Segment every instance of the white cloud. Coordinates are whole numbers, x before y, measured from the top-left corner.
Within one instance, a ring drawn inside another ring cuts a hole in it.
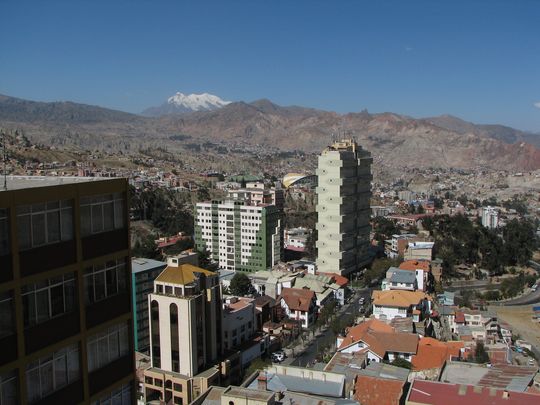
[[[537,102],[533,104],[535,107],[540,109],[540,101],[538,102]]]

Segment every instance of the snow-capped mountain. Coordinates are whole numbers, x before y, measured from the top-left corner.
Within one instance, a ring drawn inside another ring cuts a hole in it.
[[[143,111],[142,115],[155,117],[170,114],[176,114],[197,111],[209,111],[218,109],[230,103],[230,101],[226,101],[215,95],[206,93],[200,94],[184,94],[178,91],[176,94],[168,98],[166,102],[160,106],[156,107],[151,107]]]

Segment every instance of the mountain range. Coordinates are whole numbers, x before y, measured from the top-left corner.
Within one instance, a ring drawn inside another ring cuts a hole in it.
[[[231,102],[225,101],[219,97],[208,93],[198,94],[190,94],[188,95],[178,92],[176,94],[168,98],[166,102],[157,107],[151,107],[144,110],[141,114],[150,117],[157,117],[165,115],[187,113],[195,111],[210,111],[218,109],[225,106]]]
[[[264,99],[252,102],[232,102],[198,111],[175,113],[149,117],[93,106],[68,102],[43,103],[24,100],[0,95],[0,127],[22,129],[31,141],[54,146],[135,153],[143,148],[160,146],[182,154],[187,144],[202,144],[209,142],[230,146],[291,151],[319,152],[335,138],[347,133],[353,134],[361,145],[372,152],[375,162],[398,170],[430,167],[453,168],[487,168],[523,171],[540,169],[540,136],[499,125],[476,125],[448,115],[437,117],[418,119],[394,113],[371,114],[366,111],[344,114],[296,106],[282,107]]]

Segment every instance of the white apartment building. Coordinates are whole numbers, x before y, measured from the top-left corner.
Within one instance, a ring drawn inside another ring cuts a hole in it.
[[[221,269],[250,272],[269,269],[278,263],[282,255],[282,213],[275,205],[249,205],[244,201],[229,200],[198,203],[195,210],[195,242],[198,250],[208,250],[211,254],[212,259],[218,263]]]
[[[499,210],[495,207],[488,206],[482,208],[482,225],[487,228],[491,229],[495,229],[499,227]]]

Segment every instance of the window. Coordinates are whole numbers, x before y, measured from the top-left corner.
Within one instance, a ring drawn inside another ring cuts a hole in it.
[[[93,402],[92,405],[131,405],[132,384],[128,383],[123,385],[122,386],[96,401]]]
[[[0,375],[0,405],[15,405],[19,403],[17,396],[17,374],[15,370]]]
[[[17,220],[19,247],[20,250],[25,250],[62,241],[72,240],[74,235],[73,226],[73,202],[69,200],[51,202],[20,206],[17,209]]]
[[[118,324],[112,326],[101,332],[89,337],[87,342],[88,360],[88,368],[89,372],[101,368],[117,359],[126,355],[129,351],[129,345],[128,328],[127,324]]]
[[[37,401],[48,395],[77,380],[80,378],[79,367],[79,347],[75,344],[59,350],[49,355],[43,357],[27,365],[26,372],[28,401],[32,403]]]
[[[7,209],[0,209],[0,256],[10,254],[9,237],[8,214]]]
[[[13,296],[11,292],[2,292],[0,295],[0,338],[2,338],[11,335],[15,332],[15,328],[13,314]],[[0,404],[4,404],[0,400]]]
[[[124,213],[124,198],[123,193],[110,194],[95,196],[82,197],[80,202],[81,214],[81,232],[83,237],[94,234],[111,231],[111,230],[124,228],[125,224]]]
[[[98,264],[86,269],[84,277],[85,293],[85,299],[87,304],[95,303],[122,292],[125,292],[127,288],[126,283],[126,260],[124,258],[108,261],[103,264]]]
[[[22,287],[22,296],[24,312],[24,326],[28,327],[39,324],[72,311],[76,308],[76,291],[74,273],[68,273],[61,276],[45,280]]]

